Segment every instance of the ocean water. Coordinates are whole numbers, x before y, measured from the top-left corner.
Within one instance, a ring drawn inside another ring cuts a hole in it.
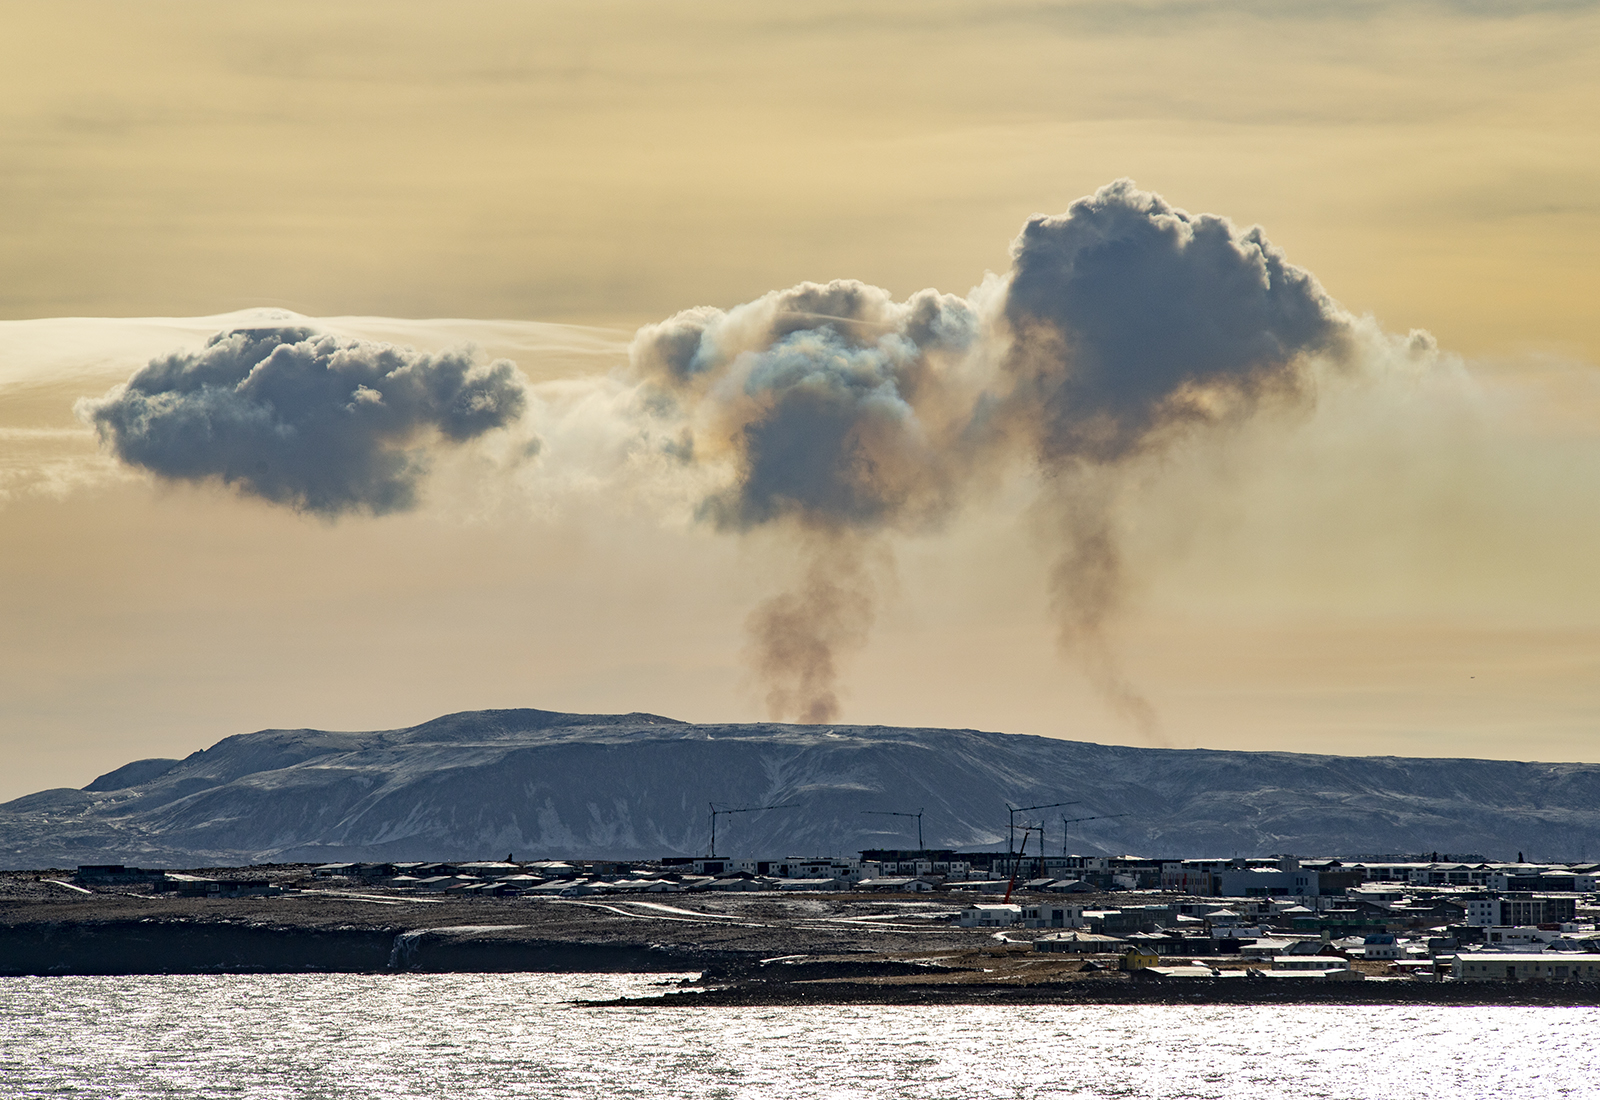
[[[0,1097],[189,1097],[310,1098],[644,1097],[1169,1098],[1355,1098],[1373,1100],[1600,1095],[1600,1009],[1483,1007],[991,1006],[923,1008],[871,1006],[708,1009],[583,1009],[563,1001],[651,992],[663,975],[497,975],[76,977],[0,979]]]

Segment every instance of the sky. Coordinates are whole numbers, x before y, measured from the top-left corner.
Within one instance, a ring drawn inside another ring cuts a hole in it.
[[[803,720],[982,728],[1132,745],[1600,761],[1600,581],[1593,566],[1600,505],[1600,5],[1589,3],[972,3],[747,5],[730,3],[103,3],[5,4],[0,63],[0,639],[0,799],[84,782],[133,758],[185,755],[228,735],[272,726],[379,730],[481,706],[656,713],[697,721]]]

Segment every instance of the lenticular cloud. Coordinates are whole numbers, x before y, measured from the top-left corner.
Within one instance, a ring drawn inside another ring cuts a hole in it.
[[[432,444],[463,442],[518,419],[525,409],[524,383],[514,364],[505,360],[482,366],[462,351],[430,356],[385,344],[342,340],[297,327],[223,332],[212,336],[203,350],[156,359],[102,399],[80,401],[80,411],[120,460],[173,480],[222,482],[269,501],[329,517],[349,512],[387,513],[413,508]]]

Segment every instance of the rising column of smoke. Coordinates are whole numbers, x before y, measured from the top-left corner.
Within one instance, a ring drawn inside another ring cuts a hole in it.
[[[951,508],[962,480],[959,443],[969,405],[953,393],[942,363],[964,356],[978,336],[978,317],[965,300],[927,290],[898,303],[886,291],[853,281],[798,285],[728,311],[697,308],[640,331],[631,354],[636,371],[682,406],[692,426],[693,459],[727,466],[729,482],[701,505],[701,517],[722,530],[745,532],[768,527],[798,543],[804,563],[798,583],[759,606],[749,619],[753,663],[772,718],[829,723],[839,714],[837,684],[841,654],[862,645],[872,620],[876,589],[869,563],[876,537],[888,529],[933,524]]]
[[[1031,218],[1012,246],[1013,266],[1002,311],[1013,338],[1002,364],[1010,386],[996,420],[1027,439],[1045,472],[1062,545],[1052,575],[1052,598],[1061,646],[1079,658],[1088,676],[1110,703],[1154,737],[1155,711],[1121,672],[1105,631],[1126,590],[1117,524],[1117,504],[1125,473],[1135,460],[1162,452],[1183,433],[1251,416],[1267,401],[1305,396],[1308,357],[1344,354],[1351,322],[1308,272],[1290,265],[1257,227],[1242,231],[1222,217],[1189,214],[1122,179],[1073,204],[1063,216]]]
[[[837,534],[812,540],[806,548],[804,573],[790,589],[762,602],[748,617],[752,666],[763,687],[768,714],[776,720],[792,716],[803,724],[833,723],[841,711],[838,687],[841,655],[863,646],[874,617],[876,587],[866,561],[862,540],[852,534]]]

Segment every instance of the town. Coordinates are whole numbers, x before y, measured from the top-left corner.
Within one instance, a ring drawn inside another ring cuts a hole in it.
[[[1600,982],[1600,904],[1596,897],[1600,864],[1505,862],[1443,854],[1339,858],[1274,857],[1169,859],[916,849],[862,851],[857,858],[666,857],[652,861],[524,860],[287,865],[180,873],[113,865],[81,866],[71,878],[38,876],[39,882],[82,894],[111,892],[211,899],[326,895],[390,905],[449,899],[614,901],[673,894],[674,905],[651,904],[650,912],[725,920],[727,914],[692,907],[695,896],[754,902],[777,895],[801,895],[819,902],[880,902],[885,912],[849,918],[861,924],[898,915],[991,945],[1023,981],[1121,977],[1141,981],[1229,979],[1299,982],[1391,981]],[[878,923],[874,935],[894,927]]]

